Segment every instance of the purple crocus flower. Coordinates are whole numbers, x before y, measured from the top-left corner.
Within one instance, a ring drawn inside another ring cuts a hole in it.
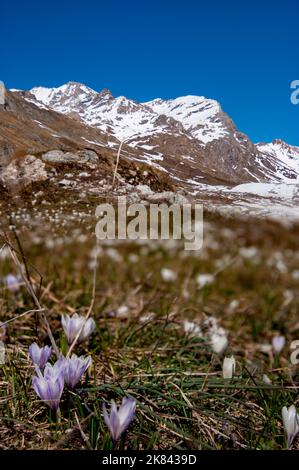
[[[36,367],[36,373],[37,375],[33,377],[32,384],[35,391],[41,400],[45,403],[55,412],[57,411],[63,391],[64,385],[63,361],[59,360],[52,366],[48,363],[45,367],[43,375],[38,367]]]
[[[118,410],[114,400],[111,400],[110,417],[107,412],[105,403],[103,403],[103,416],[106,424],[109,429],[114,444],[126,430],[129,426],[131,422],[134,418],[136,409],[136,400],[130,397],[128,398],[123,398],[121,405]]]
[[[29,348],[29,354],[31,359],[33,363],[41,369],[43,369],[48,361],[52,353],[52,347],[47,346],[43,347],[39,347],[36,342],[33,342]]]
[[[83,342],[87,337],[91,335],[95,329],[95,321],[91,318],[87,319],[83,316],[81,316],[76,313],[71,316],[67,315],[62,315],[61,322],[69,344],[73,342],[82,327],[82,330],[78,338],[78,342]]]
[[[286,341],[285,337],[280,335],[277,335],[272,338],[272,346],[274,353],[278,355],[281,352],[285,345]]]
[[[9,274],[4,277],[4,282],[6,286],[10,291],[14,293],[18,292],[20,283],[19,277],[12,274]]]
[[[64,376],[64,380],[69,389],[74,389],[75,387],[80,381],[83,375],[91,364],[91,357],[78,357],[74,354],[69,358],[63,358],[63,364],[62,368]]]

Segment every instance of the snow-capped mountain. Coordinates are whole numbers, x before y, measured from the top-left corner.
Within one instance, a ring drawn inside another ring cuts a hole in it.
[[[155,99],[144,104],[152,109],[156,113],[160,115],[165,115],[172,118],[181,123],[186,130],[195,138],[204,144],[223,137],[229,133],[220,117],[222,112],[220,105],[217,101],[208,99],[204,97],[194,96],[185,96],[170,100],[165,101],[161,99]]]
[[[36,87],[29,91],[17,92],[28,101],[45,110],[50,109],[66,115],[98,130],[120,141],[124,141],[132,150],[132,157],[152,164],[169,173],[179,182],[187,182],[195,185],[205,181],[211,183],[219,182],[233,185],[246,182],[296,180],[299,172],[296,156],[299,152],[298,148],[289,146],[283,142],[276,141],[271,144],[262,144],[254,145],[247,136],[240,132],[227,114],[223,112],[220,105],[217,101],[199,96],[186,96],[168,100],[157,99],[144,103],[139,103],[122,96],[115,98],[106,88],[99,93],[80,83],[70,82],[57,88]]]
[[[40,87],[34,88],[29,92],[34,98],[32,101],[39,105],[43,104],[56,111],[76,117],[87,124],[98,128],[113,135],[120,140],[132,140],[137,137],[144,136],[149,136],[158,132],[174,131],[172,126],[178,123],[173,123],[171,119],[164,122],[157,122],[159,114],[154,112],[148,107],[123,97],[114,98],[109,90],[105,89],[98,93],[84,85],[71,82],[58,88],[49,89]],[[26,99],[30,100],[32,98],[26,94]]]
[[[187,131],[190,137],[196,139],[203,146],[207,143],[229,135],[232,124],[228,117],[222,111],[220,105],[217,101],[197,96],[186,96],[170,100],[157,99],[144,103],[139,103],[122,96],[114,98],[109,90],[104,89],[99,93],[79,83],[70,82],[58,88],[50,88],[36,87],[26,94],[26,99],[31,100],[40,106],[44,104],[55,111],[76,116],[87,124],[111,133],[120,140],[134,141],[151,135],[173,133],[178,136]],[[161,115],[169,118],[162,120]]]
[[[295,172],[299,173],[299,148],[294,146],[288,145],[287,143],[277,139],[270,143],[261,143],[257,144],[257,147],[261,153],[268,156],[272,156],[283,164],[293,168]]]

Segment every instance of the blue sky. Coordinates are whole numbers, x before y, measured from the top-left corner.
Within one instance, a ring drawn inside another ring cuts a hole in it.
[[[295,0],[274,1],[270,0],[248,1],[216,0],[212,1],[190,0],[179,1],[173,0],[115,0],[86,0],[78,2],[74,0],[8,1],[1,2],[0,52],[1,56],[0,78],[8,87],[27,89],[37,85],[58,86],[70,80],[82,82],[95,89],[109,88],[115,96],[124,95],[142,102],[157,97],[170,98],[187,94],[202,95],[219,100],[223,108],[233,119],[239,128],[255,142],[281,138],[294,145],[299,145],[299,107],[290,103],[290,82],[299,78],[298,23],[299,8]]]

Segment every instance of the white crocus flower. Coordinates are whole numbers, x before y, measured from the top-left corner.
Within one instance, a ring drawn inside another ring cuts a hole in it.
[[[235,371],[236,363],[234,356],[230,356],[232,357],[225,357],[223,363],[223,378],[226,379],[231,379],[233,376]]]
[[[289,447],[291,446],[294,439],[298,433],[299,431],[299,416],[294,405],[291,405],[288,409],[285,405],[282,409],[282,415],[283,425],[287,436],[288,446]]]
[[[92,318],[87,319],[83,316],[81,316],[76,313],[71,316],[67,315],[62,315],[61,320],[62,326],[66,335],[69,345],[73,342],[80,330],[81,332],[78,339],[79,344],[85,340],[92,334],[96,327],[95,322]]]
[[[103,403],[103,415],[105,422],[109,429],[113,441],[115,444],[126,430],[135,416],[136,406],[136,400],[130,397],[128,398],[123,398],[122,403],[119,408],[116,405],[115,401],[111,400],[110,416],[106,409],[106,405],[107,404]]]

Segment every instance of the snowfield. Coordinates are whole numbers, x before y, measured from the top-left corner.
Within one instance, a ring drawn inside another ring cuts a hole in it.
[[[276,196],[282,199],[292,200],[299,192],[299,181],[296,185],[296,183],[248,183],[239,185],[233,188],[230,192],[238,193],[242,193],[251,194],[264,197],[270,197]]]

